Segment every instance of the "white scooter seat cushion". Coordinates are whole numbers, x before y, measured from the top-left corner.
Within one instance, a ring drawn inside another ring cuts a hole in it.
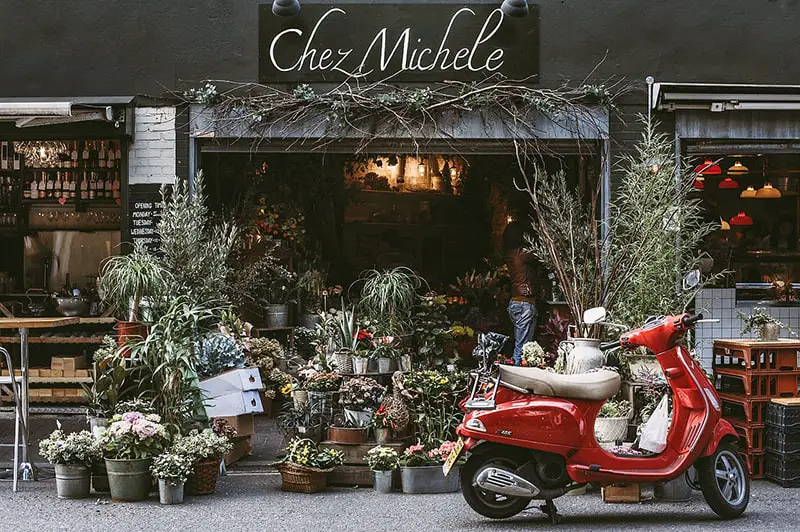
[[[589,373],[565,375],[547,371],[537,368],[510,366],[501,366],[501,372],[500,377],[501,383],[507,383],[518,388],[524,389],[538,395],[594,401],[606,400],[617,394],[620,389],[621,381],[619,374],[609,370],[602,370]]]

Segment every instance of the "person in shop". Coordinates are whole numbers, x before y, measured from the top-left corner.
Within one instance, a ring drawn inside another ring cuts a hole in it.
[[[514,345],[513,358],[515,365],[520,365],[522,360],[522,349],[524,344],[532,340],[535,331],[537,314],[536,307],[536,292],[535,287],[537,259],[533,253],[526,249],[524,229],[521,223],[512,220],[506,227],[503,236],[503,245],[506,262],[509,270],[511,285],[511,298],[508,305],[508,312],[514,328]]]
[[[799,250],[797,233],[792,216],[782,215],[775,223],[770,234],[762,240],[762,247],[773,252],[782,253],[794,252]]]

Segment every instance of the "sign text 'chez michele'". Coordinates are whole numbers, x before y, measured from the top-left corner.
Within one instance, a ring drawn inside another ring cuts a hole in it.
[[[514,79],[529,79],[535,83],[539,68],[539,27],[538,10],[532,5],[529,16],[517,19],[504,16],[499,9],[500,2],[488,4],[422,4],[397,2],[392,4],[303,4],[300,15],[286,18],[275,16],[267,3],[259,6],[259,80],[263,83],[291,83],[341,81],[358,75],[372,81],[385,80],[407,82],[420,82],[450,80],[472,81],[498,74]]]

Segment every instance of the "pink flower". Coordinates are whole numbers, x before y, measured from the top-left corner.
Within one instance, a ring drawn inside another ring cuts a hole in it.
[[[122,420],[132,423],[139,419],[140,419],[144,418],[142,414],[138,412],[127,412],[122,415]]]
[[[413,445],[408,447],[404,452],[404,454],[409,455],[410,455],[416,452],[420,452],[424,451],[424,446],[420,444],[416,444],[418,445]]]
[[[143,419],[139,419],[133,423],[132,429],[137,436],[141,440],[153,437],[157,433],[157,429],[154,423]]]
[[[123,420],[112,423],[109,429],[110,434],[114,437],[119,437],[124,435],[130,432],[132,428],[132,423],[126,420]]]

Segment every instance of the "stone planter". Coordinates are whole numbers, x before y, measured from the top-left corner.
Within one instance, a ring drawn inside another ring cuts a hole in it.
[[[598,442],[607,442],[624,441],[627,435],[629,418],[625,417],[615,418],[597,417],[595,424],[595,435]]]
[[[773,342],[778,341],[780,333],[780,327],[778,324],[769,322],[763,325],[759,330],[759,340],[764,341]]]
[[[380,445],[388,444],[391,440],[391,432],[389,428],[375,428],[374,430],[377,443]]]
[[[303,390],[296,390],[292,392],[293,403],[296,410],[302,410],[306,406],[309,401],[309,396],[307,391]]]
[[[366,442],[368,430],[367,428],[353,428],[333,427],[329,427],[328,432],[328,440],[336,443],[345,444],[360,444]]]
[[[159,500],[162,505],[181,504],[184,502],[184,482],[173,484],[164,479],[158,479],[159,493]]]
[[[460,491],[460,466],[454,466],[447,477],[444,476],[441,464],[436,466],[410,467],[401,467],[402,492],[407,494],[438,493],[448,493]]]
[[[152,477],[149,469],[153,459],[105,459],[105,460],[112,500],[117,501],[139,501],[147,499],[152,486]]]
[[[75,465],[55,464],[55,473],[57,494],[58,498],[65,499],[79,499],[88,497],[90,494],[90,471],[88,467],[81,465]]]
[[[369,359],[366,357],[353,357],[352,360],[353,369],[353,373],[359,375],[367,373],[369,365]]]
[[[270,304],[266,306],[266,322],[268,328],[284,328],[289,326],[289,308],[288,304]]]
[[[372,471],[373,485],[373,490],[380,493],[391,493],[393,490],[393,485],[394,471]]]
[[[390,373],[393,368],[393,364],[394,360],[390,358],[377,358],[378,372],[381,373]]]
[[[344,408],[345,419],[357,427],[368,427],[372,421],[373,413],[371,410],[353,410],[346,408]]]

